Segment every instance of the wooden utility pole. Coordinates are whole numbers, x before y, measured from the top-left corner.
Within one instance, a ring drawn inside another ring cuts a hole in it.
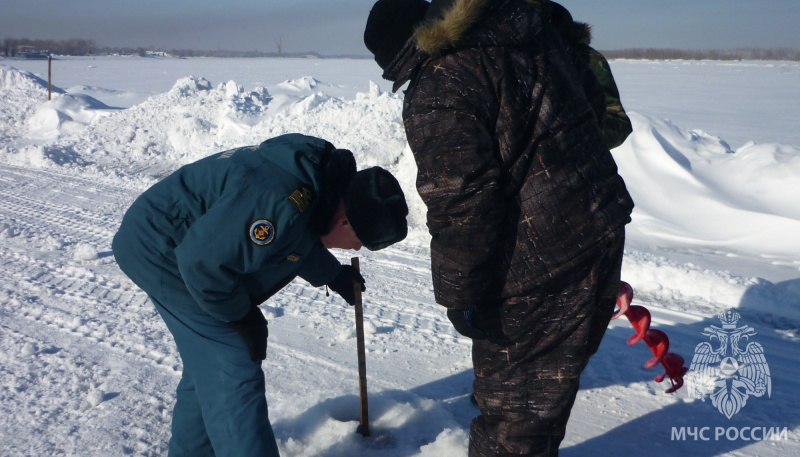
[[[48,54],[48,100],[51,100],[52,94],[52,86],[51,82],[52,78],[52,56]]]

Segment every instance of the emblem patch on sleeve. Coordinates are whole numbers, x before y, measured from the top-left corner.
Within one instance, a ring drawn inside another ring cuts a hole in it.
[[[249,232],[251,241],[256,245],[263,246],[270,244],[274,240],[276,233],[273,223],[266,219],[262,219],[254,222],[251,226]]]
[[[288,198],[298,209],[302,213],[310,204],[313,197],[313,193],[311,189],[305,186],[293,192]]]

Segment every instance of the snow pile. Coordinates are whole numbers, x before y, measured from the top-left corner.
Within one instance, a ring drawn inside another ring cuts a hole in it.
[[[98,119],[109,114],[111,109],[98,100],[86,95],[79,95],[63,94],[56,97],[52,100],[38,107],[34,115],[28,119],[29,130],[28,137],[33,140],[53,140],[62,134],[69,135],[79,134],[85,126],[94,122]]]
[[[319,81],[313,77],[309,76],[305,76],[295,80],[288,80],[278,84],[278,87],[282,88],[291,92],[298,92],[298,93],[314,91],[319,87],[331,87],[332,85]]]
[[[270,97],[266,90],[260,89],[247,93],[234,83],[220,84],[215,90],[210,82],[202,78],[189,77],[178,80],[170,91],[154,96],[142,103],[104,119],[100,119],[88,126],[82,134],[64,138],[43,147],[46,151],[51,148],[72,151],[81,158],[83,162],[98,170],[131,167],[154,167],[158,170],[188,163],[218,150],[245,131],[265,113]]]
[[[776,144],[747,144],[734,151],[722,140],[699,131],[686,131],[667,121],[630,112],[634,131],[626,142],[614,151],[615,159],[636,204],[630,236],[665,246],[704,249],[731,256],[753,254],[797,267],[796,261],[800,255],[800,237],[785,237],[791,233],[800,233],[800,205],[796,204],[800,191],[800,148]]]
[[[395,173],[410,198],[412,224],[417,227],[424,225],[424,207],[415,190],[416,166],[407,145],[400,115],[403,99],[393,94],[383,93],[375,83],[370,83],[370,90],[351,99],[330,96],[316,89],[329,85],[308,77],[282,82],[279,86],[284,92],[273,97],[263,86],[247,92],[233,81],[213,87],[205,78],[187,77],[177,81],[168,92],[152,96],[144,102],[124,110],[112,111],[100,102],[85,95],[66,95],[65,101],[47,103],[26,121],[30,127],[25,146],[9,154],[8,162],[25,166],[78,166],[89,172],[112,173],[138,180],[143,177],[156,178],[178,167],[219,151],[245,145],[257,144],[265,139],[286,133],[298,132],[324,138],[338,147],[352,150],[360,167],[381,166]],[[31,77],[9,69],[19,79],[24,81]],[[83,121],[78,129],[75,119]]]
[[[48,100],[47,82],[29,72],[19,71],[14,68],[0,64],[0,148],[0,152],[4,151],[8,144],[23,135],[27,130],[26,122],[40,104]],[[53,92],[57,94],[64,91],[54,87]]]
[[[214,88],[205,78],[188,77],[178,80],[170,90],[124,110],[113,110],[87,95],[64,95],[38,106],[25,121],[29,127],[24,146],[10,156],[9,162],[44,167],[51,165],[80,167],[86,170],[139,178],[156,178],[182,165],[227,148],[257,143],[280,134],[298,132],[325,138],[338,147],[352,149],[360,167],[383,166],[397,175],[410,199],[413,239],[424,239],[424,206],[414,190],[416,167],[406,142],[401,119],[402,97],[384,92],[372,81],[367,93],[357,93],[354,98],[327,96],[324,90],[335,86],[309,76],[277,83],[274,96],[262,86],[248,92],[231,80]],[[747,143],[734,152],[724,140],[697,130],[685,130],[665,120],[630,112],[635,132],[614,154],[635,201],[634,223],[630,226],[629,239],[656,243],[662,248],[690,247],[722,257],[757,256],[795,269],[800,252],[800,237],[784,238],[783,233],[800,233],[800,211],[793,201],[800,192],[800,154],[795,146]],[[18,93],[40,89],[42,81],[32,75],[3,66],[6,83]]]

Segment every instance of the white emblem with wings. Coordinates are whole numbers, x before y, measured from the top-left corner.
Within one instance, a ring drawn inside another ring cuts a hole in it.
[[[762,345],[756,342],[748,342],[744,350],[739,347],[740,339],[749,339],[757,333],[751,326],[736,327],[740,315],[734,311],[728,310],[718,315],[722,324],[721,328],[713,325],[704,329],[703,334],[709,337],[712,342],[704,342],[697,344],[687,378],[688,394],[692,397],[699,398],[704,402],[706,396],[710,396],[712,404],[729,419],[741,410],[750,396],[760,397],[764,395],[771,396],[771,376]],[[711,344],[716,337],[718,344],[716,348]]]

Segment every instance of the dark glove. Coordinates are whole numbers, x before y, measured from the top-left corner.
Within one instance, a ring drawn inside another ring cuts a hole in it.
[[[349,305],[353,306],[355,303],[354,281],[360,283],[362,292],[366,290],[365,285],[365,281],[361,274],[351,265],[342,265],[338,274],[331,282],[327,284],[331,289],[342,297]]]
[[[475,312],[473,308],[466,310],[459,310],[447,309],[447,316],[458,333],[469,338],[476,340],[482,340],[487,339],[486,333],[482,330],[478,328],[474,321]]]
[[[266,359],[268,331],[268,325],[267,321],[257,306],[253,306],[245,317],[241,320],[230,322],[234,330],[239,334],[246,344],[251,360],[255,362]]]
[[[475,307],[465,310],[458,310],[448,309],[447,316],[458,333],[474,340],[488,340],[493,343],[504,347],[513,343],[503,334],[497,310],[488,311],[478,311]]]

